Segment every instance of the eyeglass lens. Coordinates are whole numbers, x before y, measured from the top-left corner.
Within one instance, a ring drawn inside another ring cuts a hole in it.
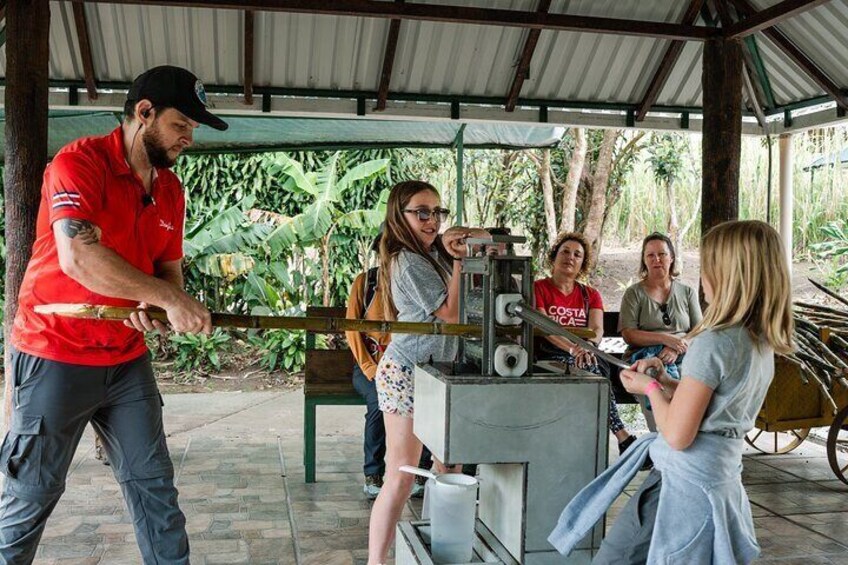
[[[424,208],[421,209],[407,210],[407,212],[416,213],[419,220],[423,222],[428,220],[435,215],[436,220],[440,222],[445,222],[447,219],[449,214],[449,210],[442,208],[438,208],[431,210]]]

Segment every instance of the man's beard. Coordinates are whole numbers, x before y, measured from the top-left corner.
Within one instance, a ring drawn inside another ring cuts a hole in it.
[[[142,136],[142,141],[149,161],[152,166],[158,168],[170,168],[174,166],[176,160],[169,157],[167,148],[163,147],[158,134],[159,134],[158,128],[154,127],[144,132]]]

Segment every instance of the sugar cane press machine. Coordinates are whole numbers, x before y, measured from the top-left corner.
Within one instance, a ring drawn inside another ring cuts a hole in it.
[[[534,329],[557,334],[558,325],[534,309],[532,258],[514,255],[513,244],[524,243],[524,238],[497,235],[484,239],[468,239],[470,254],[462,262],[460,323],[482,326],[481,336],[460,338],[460,355],[455,363],[418,365],[415,369],[415,399],[414,432],[438,459],[447,464],[477,464],[480,487],[473,562],[529,564],[589,563],[603,536],[602,526],[598,526],[566,560],[546,540],[568,500],[607,467],[609,383],[606,379],[558,364],[533,361]],[[401,522],[397,529],[395,562],[399,565],[433,563],[428,553],[427,522]]]

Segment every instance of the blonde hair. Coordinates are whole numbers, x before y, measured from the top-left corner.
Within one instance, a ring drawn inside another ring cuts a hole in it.
[[[779,353],[789,353],[794,349],[793,342],[794,323],[791,300],[791,282],[780,239],[776,231],[766,223],[758,221],[731,221],[714,226],[703,238],[701,253],[701,269],[704,277],[713,289],[713,296],[701,323],[696,326],[689,335],[693,337],[708,329],[719,329],[740,324],[746,328],[756,345],[767,344]]]
[[[422,191],[430,191],[439,197],[438,191],[431,184],[416,180],[409,180],[398,183],[392,188],[387,202],[385,223],[379,245],[379,261],[382,284],[381,291],[383,312],[385,320],[395,320],[397,313],[391,290],[391,273],[393,263],[403,249],[421,255],[432,265],[446,285],[450,276],[445,267],[432,257],[429,250],[425,248],[412,230],[404,215],[404,210],[414,196]],[[433,247],[444,262],[451,264],[452,258],[442,244],[441,237],[437,237]]]

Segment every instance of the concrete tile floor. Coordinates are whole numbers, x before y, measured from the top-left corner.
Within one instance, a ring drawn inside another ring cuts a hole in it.
[[[302,462],[302,396],[300,391],[266,393],[227,393],[165,396],[167,431],[192,547],[192,563],[200,565],[270,564],[339,565],[365,564],[367,554],[367,533],[370,504],[361,493],[361,439],[362,407],[319,407],[318,483],[305,485]],[[823,448],[808,442],[788,455],[773,457],[747,454],[743,478],[750,496],[759,541],[764,551],[759,563],[789,565],[848,564],[848,487],[831,476]],[[94,459],[92,435],[89,430],[81,443],[68,479],[67,491],[48,523],[38,554],[36,564],[140,564],[131,524],[110,469]],[[644,475],[640,475],[616,503],[607,519],[610,524]],[[410,520],[420,514],[420,501],[409,502],[403,516]]]

